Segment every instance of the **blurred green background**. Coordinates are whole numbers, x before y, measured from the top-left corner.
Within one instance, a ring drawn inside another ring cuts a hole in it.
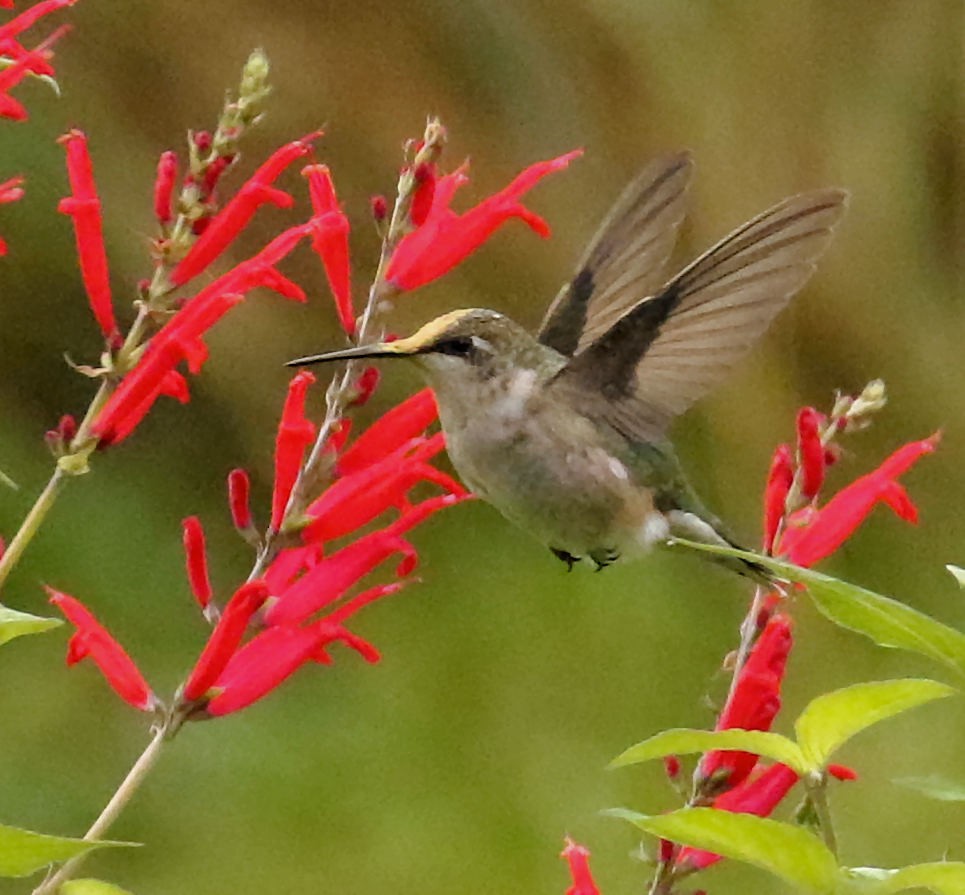
[[[759,537],[759,494],[773,445],[792,436],[795,409],[883,376],[892,402],[873,430],[855,436],[831,483],[840,484],[869,469],[900,443],[943,429],[942,448],[906,478],[923,518],[913,529],[881,509],[827,568],[965,628],[965,604],[942,564],[965,561],[962,313],[965,228],[965,6],[959,0],[678,2],[651,0],[336,2],[219,1],[81,2],[65,16],[75,28],[58,46],[59,101],[40,83],[19,89],[32,120],[0,127],[2,177],[27,174],[27,199],[0,211],[0,230],[11,246],[0,270],[0,465],[22,488],[0,493],[0,532],[10,536],[51,469],[40,437],[63,412],[82,413],[92,389],[61,357],[95,363],[100,342],[78,281],[69,221],[54,210],[66,187],[59,133],[75,125],[88,131],[104,206],[114,294],[122,309],[150,268],[151,186],[158,152],[181,147],[185,129],[210,127],[250,48],[266,48],[276,88],[264,126],[250,137],[234,184],[278,144],[325,124],[319,158],[330,164],[353,224],[355,284],[361,296],[378,249],[368,218],[368,196],[392,190],[402,140],[419,134],[427,113],[440,114],[450,131],[449,166],[471,155],[474,180],[463,201],[488,195],[528,163],[584,145],[586,158],[541,185],[528,202],[554,225],[547,243],[513,223],[453,275],[400,301],[390,325],[401,333],[451,307],[490,305],[534,326],[618,190],[654,153],[690,146],[700,167],[678,261],[788,193],[834,183],[853,191],[852,211],[817,276],[737,374],[678,424],[680,452],[699,492],[751,544]],[[605,763],[629,744],[666,727],[712,723],[705,697],[721,694],[720,660],[733,646],[746,595],[742,583],[686,557],[663,556],[596,575],[565,568],[479,503],[442,514],[416,532],[423,583],[367,612],[355,626],[385,652],[375,668],[342,651],[333,669],[307,669],[269,700],[237,716],[184,730],[114,833],[148,847],[94,858],[88,869],[141,893],[563,892],[568,879],[557,855],[566,832],[588,845],[604,893],[641,891],[647,869],[632,859],[633,832],[597,811],[618,804],[656,812],[674,805],[658,766],[606,772]],[[72,484],[5,591],[6,603],[44,613],[42,581],[87,600],[129,648],[162,695],[175,686],[205,638],[181,570],[180,519],[196,512],[207,526],[214,581],[223,595],[246,574],[251,558],[228,524],[223,477],[236,464],[251,469],[262,518],[269,493],[272,445],[290,357],[340,342],[318,265],[307,250],[285,269],[314,292],[307,308],[256,295],[211,336],[212,356],[186,407],[163,401],[129,443],[96,458],[93,474]],[[81,834],[146,741],[144,722],[110,695],[92,667],[63,670],[64,632],[17,641],[2,651],[0,820],[49,832]],[[891,778],[932,773],[964,778],[962,700],[942,702],[864,734],[841,755],[862,777],[834,793],[844,859],[854,865],[890,865],[965,856],[965,810],[899,789]],[[781,731],[814,694],[855,681],[941,671],[834,629],[801,602]],[[779,891],[762,873],[723,864],[694,882],[715,892]],[[261,213],[236,258],[292,219],[273,210]],[[373,415],[418,386],[405,371],[392,371]]]

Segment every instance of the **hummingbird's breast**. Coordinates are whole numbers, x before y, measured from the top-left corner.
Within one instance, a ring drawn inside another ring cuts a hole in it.
[[[445,388],[436,391],[451,461],[467,485],[506,517],[550,547],[574,556],[611,557],[640,551],[648,543],[666,537],[666,522],[654,506],[653,496],[625,439],[547,395],[533,370],[518,369],[508,378],[483,384],[472,401],[447,399]]]

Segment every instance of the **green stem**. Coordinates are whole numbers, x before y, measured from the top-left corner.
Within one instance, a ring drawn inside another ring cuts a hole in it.
[[[69,477],[67,473],[58,466],[44,488],[0,559],[0,590],[22,554],[38,531],[64,485]]]
[[[827,793],[827,779],[822,775],[816,779],[808,777],[805,784],[808,796],[813,806],[823,840],[825,844],[836,858],[838,848]]]
[[[159,757],[168,735],[168,724],[157,724],[153,737],[101,813],[84,836],[84,840],[97,840],[104,835],[139,788]],[[72,878],[86,857],[87,853],[76,856],[66,862],[34,890],[33,895],[53,895],[63,883]]]

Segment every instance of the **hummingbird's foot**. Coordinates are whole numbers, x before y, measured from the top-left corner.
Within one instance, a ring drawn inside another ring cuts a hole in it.
[[[580,561],[580,557],[575,556],[564,550],[556,548],[550,547],[551,552],[560,560],[566,563],[568,572],[572,571],[573,565]]]
[[[620,553],[615,548],[602,548],[590,552],[589,557],[594,563],[596,567],[594,571],[598,572],[617,561],[620,557]]]

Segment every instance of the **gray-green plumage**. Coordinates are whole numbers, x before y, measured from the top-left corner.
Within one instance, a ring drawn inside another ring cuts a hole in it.
[[[738,229],[667,281],[662,274],[684,214],[684,199],[692,169],[688,153],[655,160],[624,192],[585,253],[575,275],[552,303],[536,338],[495,310],[457,310],[430,322],[410,338],[292,361],[295,365],[349,357],[408,357],[419,366],[436,393],[449,453],[458,472],[475,492],[570,563],[586,556],[600,566],[641,553],[672,534],[717,543],[728,539],[685,482],[668,439],[669,423],[711,388],[750,347],[811,274],[845,206],[846,194],[839,190],[821,190],[788,198]]]

